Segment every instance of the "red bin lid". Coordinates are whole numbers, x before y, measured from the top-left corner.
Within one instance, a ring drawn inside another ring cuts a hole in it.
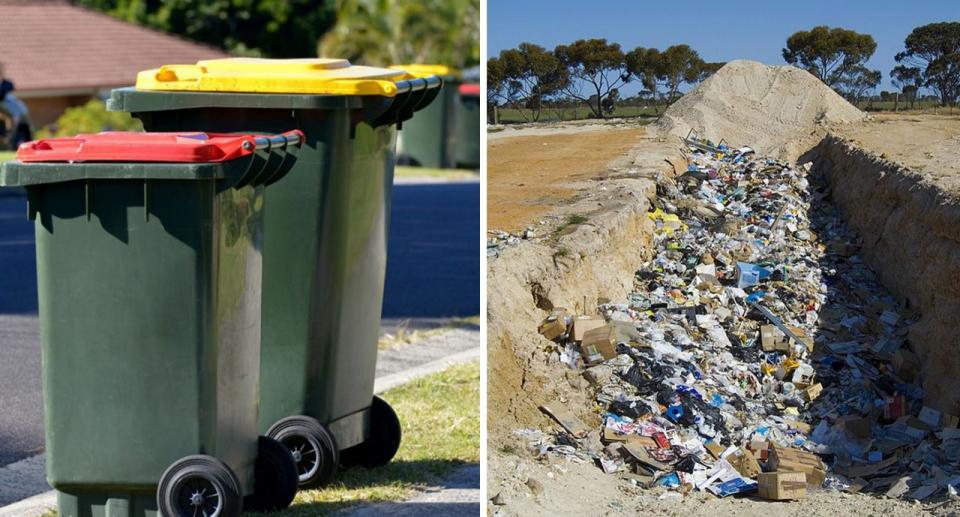
[[[459,91],[461,95],[479,96],[481,89],[480,84],[468,83],[464,83],[459,86]]]
[[[145,133],[141,132],[104,132],[96,134],[82,134],[71,137],[48,138],[20,144],[16,158],[22,162],[156,162],[179,163],[204,163],[228,161],[251,154],[256,148],[255,135],[236,135],[194,132]]]

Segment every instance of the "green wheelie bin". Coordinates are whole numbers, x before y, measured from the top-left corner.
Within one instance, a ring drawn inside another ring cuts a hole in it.
[[[453,168],[457,167],[458,147],[458,116],[460,109],[460,98],[459,87],[461,80],[459,72],[447,66],[415,64],[413,65],[397,65],[396,68],[405,70],[415,76],[437,76],[443,78],[443,85],[436,100],[414,118],[405,124],[398,143],[398,163],[430,168]]]
[[[397,129],[436,96],[442,81],[435,77],[414,77],[402,71],[355,66],[344,60],[330,59],[275,60],[234,58],[199,62],[195,65],[167,67],[140,72],[136,87],[113,90],[108,109],[129,112],[142,120],[147,131],[173,131],[188,127],[211,131],[272,132],[291,124],[305,133],[305,141],[286,179],[267,190],[265,212],[260,430],[286,444],[298,464],[300,487],[322,486],[334,478],[338,464],[375,466],[387,463],[399,448],[401,433],[399,419],[387,403],[373,394],[383,293]]]
[[[464,83],[459,86],[459,98],[458,131],[456,152],[458,168],[467,169],[479,169],[481,152],[480,141],[481,119],[480,85],[476,83]]]
[[[29,217],[35,222],[48,483],[57,491],[60,517],[238,516],[242,509],[271,510],[288,506],[296,493],[297,473],[292,455],[280,442],[260,436],[257,422],[264,189],[267,184],[280,180],[295,162],[302,136],[299,132],[268,136],[193,133],[159,134],[108,132],[24,143],[15,160],[0,167],[0,187],[26,187]]]

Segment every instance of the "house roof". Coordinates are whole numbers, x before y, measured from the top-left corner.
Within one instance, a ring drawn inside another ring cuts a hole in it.
[[[135,82],[137,72],[167,64],[190,64],[199,60],[229,56],[221,50],[176,36],[121,21],[100,13],[60,1],[48,0],[26,2],[22,0],[0,0],[0,60],[4,65],[4,75],[15,83],[18,95],[26,97],[96,89],[131,85]]]

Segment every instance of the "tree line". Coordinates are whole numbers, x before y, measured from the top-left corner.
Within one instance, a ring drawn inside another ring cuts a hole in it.
[[[458,68],[466,68],[481,64],[479,26],[480,0],[421,0],[414,2],[403,0],[207,0],[200,2],[193,0],[70,0],[75,4],[99,11],[125,21],[176,34],[220,48],[235,55],[276,58],[298,58],[318,56],[346,58],[355,64],[382,66],[420,62],[442,64]]]
[[[635,80],[641,83],[647,95],[654,99],[660,94],[670,100],[677,98],[681,86],[700,82],[721,67],[724,63],[709,63],[703,60],[696,51],[687,45],[676,45],[663,50],[639,47],[625,53],[619,44],[602,39],[582,39],[567,45],[559,45],[551,51],[531,43],[522,43],[516,48],[502,51],[499,56],[490,58],[487,63],[488,101],[494,105],[502,104],[519,110],[527,120],[538,121],[546,102],[572,100],[585,104],[594,117],[602,118],[611,115],[620,96],[619,90],[622,86]]]
[[[641,86],[639,97],[655,104],[668,104],[679,98],[681,87],[702,82],[726,63],[707,62],[690,46],[683,44],[671,46],[663,50],[640,47],[625,52],[618,43],[600,39],[581,39],[567,45],[558,45],[552,51],[532,43],[522,43],[515,48],[505,50],[487,61],[488,102],[492,107],[505,106],[518,110],[525,120],[538,121],[545,105],[576,102],[587,106],[593,117],[603,118],[612,114],[620,98],[620,88],[636,80]],[[809,30],[796,32],[787,38],[781,54],[786,62],[806,70],[852,102],[858,102],[879,85],[883,76],[882,71],[869,69],[866,64],[876,51],[876,42],[871,35],[839,27],[818,26]],[[954,106],[960,96],[960,22],[939,22],[916,27],[904,40],[904,49],[894,57],[898,64],[890,72],[891,83],[900,91],[880,96],[894,98],[898,105],[901,97],[912,106],[922,88],[926,88],[936,96],[942,106]]]

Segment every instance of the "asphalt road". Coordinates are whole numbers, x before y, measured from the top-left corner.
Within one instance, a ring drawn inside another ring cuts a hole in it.
[[[393,321],[411,318],[433,321],[443,317],[476,315],[480,313],[479,213],[480,191],[479,182],[466,183],[437,183],[396,185],[392,210],[388,264],[383,315]],[[40,376],[40,357],[37,319],[36,272],[32,223],[26,219],[25,197],[0,194],[0,467],[37,453],[43,446],[43,421]]]

